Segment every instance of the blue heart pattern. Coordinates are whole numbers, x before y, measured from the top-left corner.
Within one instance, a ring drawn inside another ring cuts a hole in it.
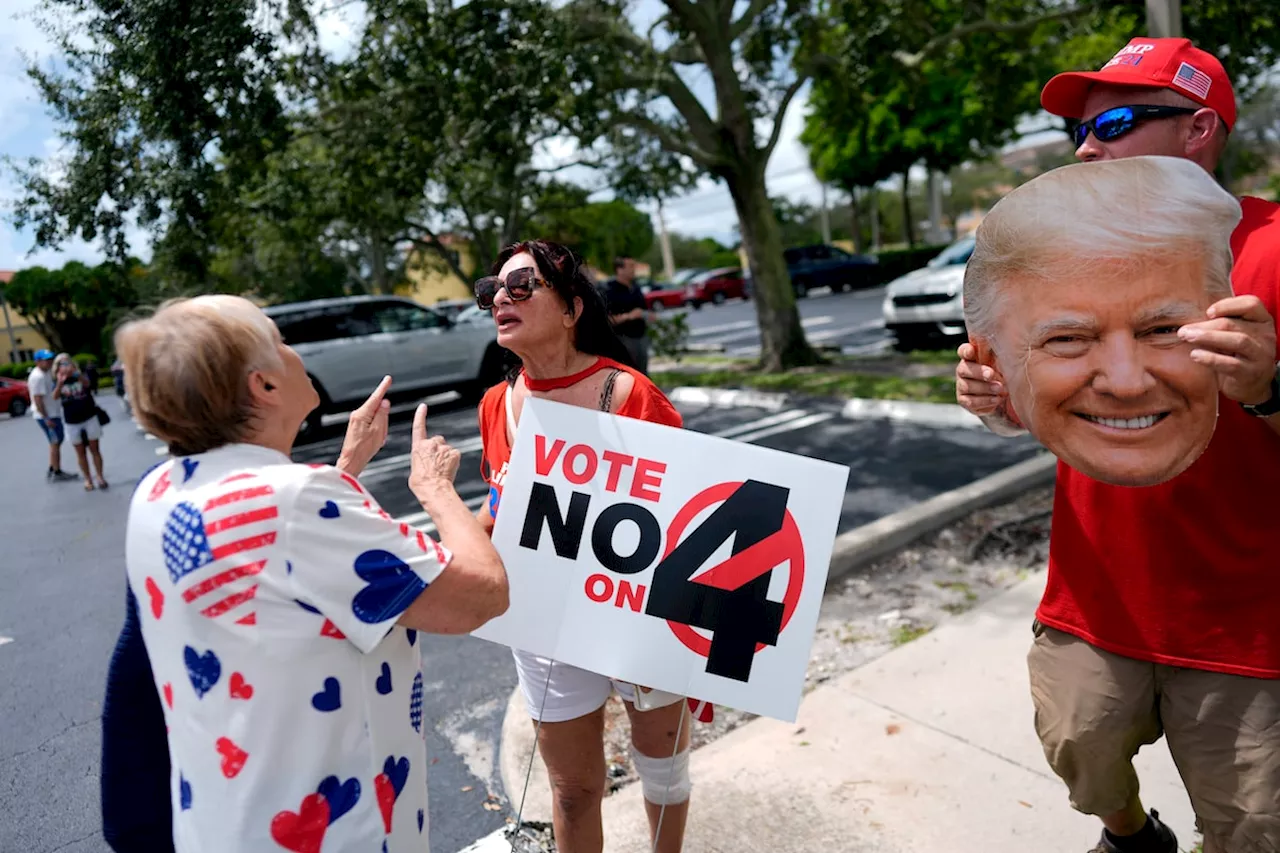
[[[383,773],[391,783],[397,800],[406,785],[410,767],[409,758],[401,757],[397,761],[394,756],[388,756],[384,761]]]
[[[192,685],[200,699],[205,695],[210,692],[220,679],[221,671],[220,661],[214,651],[210,650],[202,654],[197,653],[195,649],[190,646],[184,646],[184,662]]]
[[[341,690],[339,680],[333,677],[327,677],[325,681],[323,690],[313,695],[312,704],[317,710],[326,713],[338,710],[341,706]]]
[[[356,558],[353,568],[357,575],[367,582],[367,586],[358,592],[353,600],[352,609],[355,617],[368,624],[378,624],[399,616],[428,585],[405,563],[393,554],[384,550],[374,549],[362,553]]]
[[[423,710],[423,678],[421,672],[415,674],[411,690],[410,709],[410,721],[415,731],[421,733],[422,729]]]
[[[329,804],[329,824],[331,824],[354,807],[360,799],[361,793],[361,787],[358,779],[354,777],[347,779],[345,783],[341,782],[337,776],[329,776],[322,781],[317,791]]]
[[[180,808],[184,811],[190,809],[192,804],[192,790],[188,781],[180,773]]]
[[[376,680],[376,689],[379,694],[384,695],[391,693],[393,688],[392,683],[391,670],[388,662],[383,662],[381,666],[381,674]]]
[[[184,458],[182,461],[182,466],[184,470],[184,483],[190,480],[199,465],[199,461],[188,458]]]
[[[172,582],[176,583],[184,576],[199,569],[213,561],[202,515],[198,508],[187,502],[181,502],[173,509],[165,523],[162,535],[162,546],[165,564]]]
[[[329,499],[319,511],[319,517],[327,519],[337,519],[340,515],[339,508],[335,502]]]

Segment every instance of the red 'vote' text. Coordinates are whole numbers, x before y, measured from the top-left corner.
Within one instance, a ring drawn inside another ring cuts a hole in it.
[[[538,477],[547,477],[559,461],[565,481],[575,485],[582,485],[595,478],[603,464],[606,470],[605,491],[617,493],[624,470],[633,469],[629,493],[633,498],[655,502],[660,500],[661,475],[666,472],[666,464],[609,450],[598,453],[594,447],[580,443],[567,446],[565,439],[554,439],[548,448],[546,437],[539,434],[536,438],[535,470]]]

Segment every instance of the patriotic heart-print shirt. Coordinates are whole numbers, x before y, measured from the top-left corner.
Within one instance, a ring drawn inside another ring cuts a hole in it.
[[[429,536],[389,518],[355,478],[331,467],[294,464],[279,452],[253,445],[233,445],[163,464],[143,478],[131,502],[126,543],[129,584],[139,602],[142,630],[168,727],[175,846],[179,853],[202,851],[351,851],[421,853],[426,850],[426,751],[422,705],[423,681],[416,633],[395,625],[400,614],[449,564],[450,554]]]

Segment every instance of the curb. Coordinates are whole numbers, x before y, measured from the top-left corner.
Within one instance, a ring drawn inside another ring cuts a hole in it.
[[[764,409],[775,412],[785,408],[789,399],[789,395],[782,393],[708,387],[679,386],[666,396],[673,403],[681,403],[719,408],[732,408],[744,406]]]
[[[976,510],[1006,501],[1035,487],[1054,481],[1057,459],[1050,453],[1041,453],[988,476],[837,536],[828,573],[827,585],[880,558]],[[513,814],[519,807],[526,773],[535,747],[534,732],[520,689],[516,687],[509,698],[503,721],[499,754],[499,764],[501,780]],[[524,822],[552,822],[549,780],[544,766],[535,754],[522,818]]]
[[[887,420],[935,427],[987,429],[981,420],[956,404],[860,398],[846,400],[841,410],[841,417],[850,420]],[[706,387],[680,386],[673,389],[667,396],[673,403],[721,408],[752,407],[776,412],[786,407],[793,398],[788,393]]]

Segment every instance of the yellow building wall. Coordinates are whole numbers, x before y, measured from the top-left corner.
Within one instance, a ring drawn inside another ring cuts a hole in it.
[[[37,350],[49,347],[49,343],[30,323],[27,319],[8,306],[0,310],[0,362],[9,363],[23,362],[31,360],[31,355]],[[8,310],[8,325],[5,321],[4,310]],[[10,336],[10,326],[12,330],[12,342]]]
[[[406,284],[398,288],[398,293],[427,306],[446,300],[470,299],[472,295],[471,283],[460,280],[447,263],[434,252],[415,249],[406,264]],[[452,248],[459,253],[459,267],[470,277],[474,277],[475,267],[475,256],[469,244],[457,243]]]

